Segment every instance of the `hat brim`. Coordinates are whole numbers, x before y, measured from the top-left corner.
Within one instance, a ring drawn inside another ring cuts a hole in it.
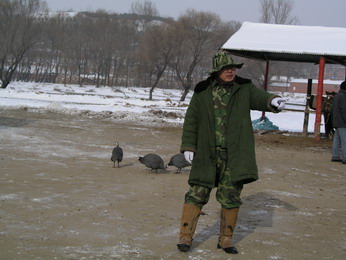
[[[210,71],[209,73],[210,75],[217,72],[221,71],[224,67],[233,67],[238,69],[243,68],[241,67],[245,64],[244,63],[240,63],[238,64],[234,64],[226,65],[222,67],[219,69],[215,69]]]

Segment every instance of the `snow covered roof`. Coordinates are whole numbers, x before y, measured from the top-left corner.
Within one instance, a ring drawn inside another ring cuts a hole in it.
[[[309,62],[318,63],[321,56],[326,58],[326,63],[334,63],[346,65],[346,28],[336,27],[304,26],[271,24],[244,22],[239,30],[233,35],[229,39],[221,48],[227,50],[231,53],[238,56],[263,60],[295,61],[300,62]]]

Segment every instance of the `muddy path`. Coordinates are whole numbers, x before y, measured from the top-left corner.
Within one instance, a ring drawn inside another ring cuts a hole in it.
[[[216,248],[218,232],[219,206],[213,195],[203,210],[206,214],[200,218],[192,251],[186,254],[177,251],[176,247],[183,197],[188,188],[187,181],[189,169],[185,167],[180,174],[175,174],[175,167],[170,167],[156,174],[139,163],[138,156],[154,152],[162,156],[165,162],[179,149],[181,129],[119,123],[115,121],[48,113],[35,113],[8,110],[0,112],[0,206],[0,259],[248,259],[346,259],[346,165],[330,162],[331,141],[323,140],[318,144],[314,144],[311,137],[276,134],[256,135],[256,147],[260,181],[245,186],[242,196],[243,203],[234,239],[240,255],[230,256]],[[112,147],[117,140],[124,149],[124,159],[120,168],[114,168],[110,158]]]

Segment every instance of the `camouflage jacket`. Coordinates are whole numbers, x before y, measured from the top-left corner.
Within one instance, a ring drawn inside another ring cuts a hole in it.
[[[252,182],[258,179],[258,174],[255,156],[255,150],[253,132],[250,114],[250,110],[270,111],[276,113],[280,111],[270,105],[272,99],[277,96],[264,91],[252,84],[251,80],[243,78],[237,76],[230,91],[230,100],[227,106],[227,113],[225,126],[227,130],[226,132],[227,156],[228,156],[227,165],[232,171],[232,181],[242,181],[244,184]],[[189,185],[198,185],[210,188],[215,187],[216,169],[216,150],[215,127],[215,115],[212,88],[217,82],[216,78],[210,77],[208,79],[197,84],[186,113],[183,128],[181,152],[187,151],[191,151],[195,153],[189,178]]]
[[[229,84],[221,84],[218,83],[214,84],[212,89],[214,109],[215,129],[215,145],[218,147],[222,148],[226,148],[227,144],[226,143],[226,120],[228,111],[227,108],[230,101],[231,90],[233,85],[233,83]]]

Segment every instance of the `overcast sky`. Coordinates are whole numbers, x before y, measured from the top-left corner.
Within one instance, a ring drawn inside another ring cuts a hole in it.
[[[207,11],[215,13],[219,15],[223,21],[237,21],[242,22],[247,21],[254,22],[258,22],[260,17],[259,10],[259,4],[260,0],[150,0],[155,4],[160,16],[177,18],[189,8],[192,8],[198,11]],[[301,25],[317,26],[346,27],[346,20],[345,16],[346,8],[346,0],[293,0],[294,4],[294,8],[292,14],[298,18]],[[94,11],[101,9],[111,12],[118,13],[127,13],[130,11],[132,0],[46,0],[50,11],[66,11],[70,10],[77,11]]]

